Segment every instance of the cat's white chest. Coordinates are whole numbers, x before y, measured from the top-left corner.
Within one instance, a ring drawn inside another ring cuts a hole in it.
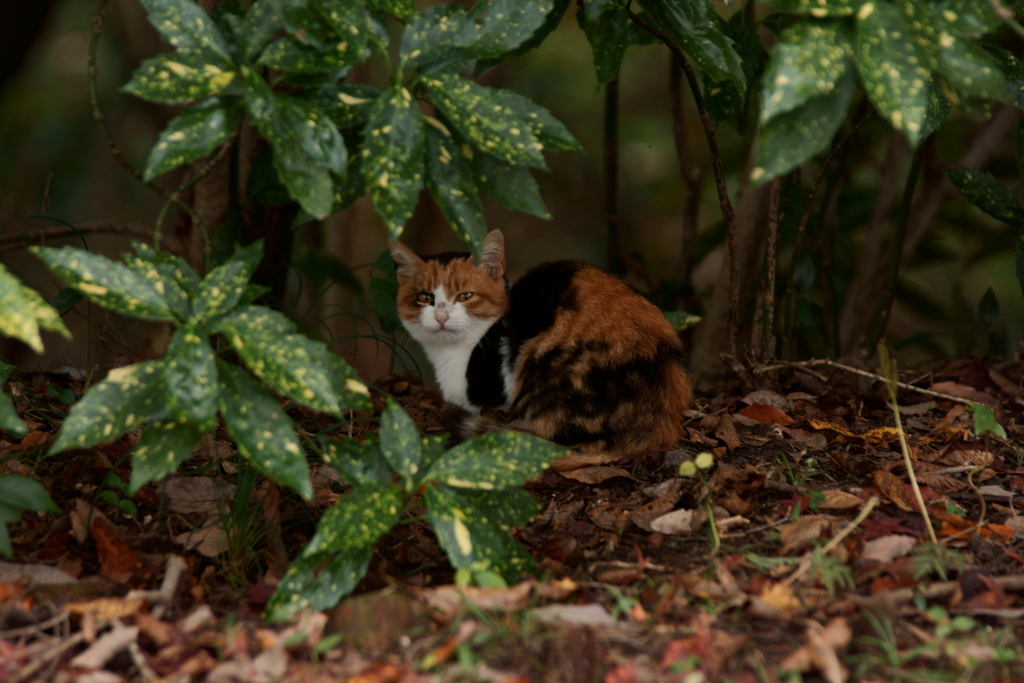
[[[436,378],[444,399],[474,413],[479,412],[479,408],[469,403],[467,374],[468,364],[476,341],[467,346],[463,345],[430,345],[424,344],[424,348],[435,371]]]

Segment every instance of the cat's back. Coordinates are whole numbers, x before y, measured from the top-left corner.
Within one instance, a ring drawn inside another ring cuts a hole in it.
[[[681,437],[682,414],[691,401],[691,386],[683,364],[683,347],[677,335],[660,310],[619,279],[588,264],[562,260],[533,268],[515,283],[509,295],[508,328],[514,402],[512,409],[535,431],[562,444],[593,444],[597,448],[633,452],[670,446]]]

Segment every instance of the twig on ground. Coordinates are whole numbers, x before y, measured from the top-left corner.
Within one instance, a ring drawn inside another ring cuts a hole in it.
[[[813,375],[818,379],[827,382],[828,378],[819,373],[815,373],[809,368],[821,365],[829,366],[878,381],[886,382],[888,381],[884,376],[866,371],[827,359],[814,359],[805,361],[780,361],[770,365],[763,365],[752,368],[752,372],[757,375],[788,368],[799,369]],[[903,382],[895,381],[895,386],[910,391],[967,405],[971,405],[972,401],[956,396],[918,387]]]
[[[865,504],[857,516],[845,527],[832,538],[822,549],[822,553],[826,554],[832,550],[859,526],[879,503],[879,498],[873,495]],[[807,553],[802,559],[799,566],[785,581],[785,585],[792,585],[808,572],[811,565],[810,558],[812,553]]]

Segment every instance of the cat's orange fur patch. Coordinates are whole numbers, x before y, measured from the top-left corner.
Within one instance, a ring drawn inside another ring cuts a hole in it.
[[[403,269],[397,300],[397,311],[405,321],[420,317],[420,307],[415,303],[416,295],[422,291],[432,293],[441,285],[451,301],[462,292],[473,292],[473,297],[464,303],[468,314],[480,318],[496,318],[502,316],[507,309],[508,301],[504,280],[500,278],[495,279],[486,275],[474,265],[472,258],[459,258],[451,261],[446,266],[436,261],[426,261]]]

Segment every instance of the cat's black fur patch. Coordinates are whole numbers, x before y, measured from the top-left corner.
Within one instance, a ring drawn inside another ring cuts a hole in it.
[[[467,398],[473,405],[498,408],[503,407],[507,402],[501,370],[502,361],[501,350],[502,341],[508,336],[506,319],[500,319],[490,328],[473,350],[467,368]]]
[[[509,311],[507,315],[510,341],[510,363],[515,366],[520,349],[525,342],[548,329],[553,325],[558,308],[575,310],[577,305],[576,294],[572,281],[577,272],[584,267],[583,263],[572,261],[558,261],[540,265],[529,271],[512,286],[509,296]]]

